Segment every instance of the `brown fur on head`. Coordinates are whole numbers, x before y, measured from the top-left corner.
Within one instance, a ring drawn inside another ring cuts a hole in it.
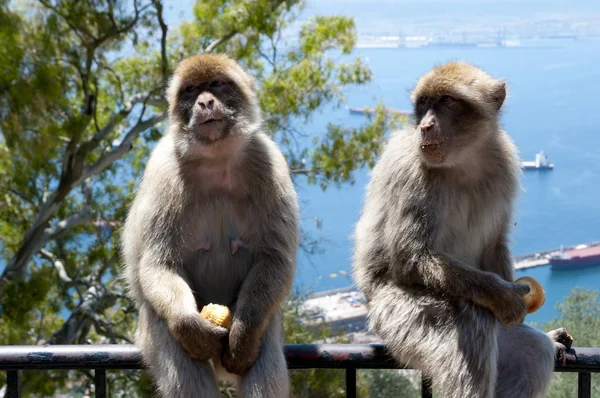
[[[432,167],[451,166],[460,163],[468,152],[472,152],[474,146],[483,142],[498,129],[498,116],[506,96],[506,86],[503,81],[497,80],[478,67],[462,62],[448,62],[433,69],[420,78],[411,96],[414,106],[416,129],[420,137],[419,142],[425,163]]]
[[[257,86],[255,79],[246,73],[233,59],[221,54],[199,54],[185,59],[178,64],[166,92],[169,105],[169,119],[176,132],[180,149],[189,155],[194,148],[201,147],[213,149],[224,146],[224,142],[231,141],[232,137],[235,142],[255,132],[259,127],[261,120],[256,90]]]

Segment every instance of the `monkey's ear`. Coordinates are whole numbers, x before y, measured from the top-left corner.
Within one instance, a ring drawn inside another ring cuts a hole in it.
[[[494,88],[492,94],[492,96],[495,107],[496,110],[499,111],[503,104],[505,100],[506,96],[506,86],[505,82],[499,82]]]

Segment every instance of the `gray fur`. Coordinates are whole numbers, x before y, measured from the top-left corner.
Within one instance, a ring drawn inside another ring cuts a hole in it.
[[[447,398],[535,397],[546,392],[555,361],[555,346],[549,336],[521,323],[525,315],[524,295],[528,289],[512,283],[514,275],[507,239],[520,172],[516,148],[506,133],[498,127],[497,115],[503,96],[496,97],[462,108],[451,104],[445,109],[447,119],[439,118],[436,125],[427,129],[429,143],[456,141],[442,148],[447,151],[432,164],[419,150],[422,137],[418,118],[416,125],[391,137],[371,175],[362,216],[355,227],[354,274],[358,287],[367,296],[370,328],[383,339],[392,355],[400,362],[421,370],[432,378],[433,388]],[[465,67],[462,89],[484,94],[487,87],[498,87],[493,78],[476,70],[477,79],[469,79],[470,69]],[[436,79],[451,87],[451,82],[458,78],[457,67],[453,65],[450,74],[439,77],[437,72],[418,83],[432,93],[441,92]],[[455,109],[476,109],[478,105],[481,109],[458,120],[447,115]],[[436,97],[427,100],[435,105],[427,116],[437,113]],[[412,96],[417,101],[420,94],[417,90]]]
[[[171,124],[168,133],[159,141],[150,158],[124,227],[122,246],[125,265],[124,273],[130,288],[130,295],[140,307],[136,341],[162,395],[166,397],[217,396],[214,367],[240,376],[242,397],[282,398],[289,395],[289,381],[284,358],[280,306],[292,286],[299,235],[298,230],[299,209],[287,162],[274,141],[259,130],[260,120],[243,120],[243,111],[232,131],[217,142],[208,145],[195,139],[193,133],[182,129],[181,122],[170,113]],[[231,309],[233,322],[229,331],[212,325],[199,315],[200,308],[209,303],[226,305]],[[240,85],[244,95],[255,95],[237,67],[230,67],[234,84]],[[197,71],[188,61],[188,72],[180,67],[172,84],[191,79]],[[169,87],[169,101],[177,101],[178,87]],[[201,62],[220,65],[222,58],[211,56]],[[244,244],[236,251],[232,250],[232,240],[241,240]],[[245,101],[246,106],[256,107],[256,97]],[[255,109],[244,113],[256,116],[260,113]]]

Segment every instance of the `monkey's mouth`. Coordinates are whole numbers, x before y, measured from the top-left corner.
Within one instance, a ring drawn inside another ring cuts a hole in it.
[[[208,119],[202,123],[200,124],[206,125],[208,124],[221,122],[224,120],[222,119],[218,119],[210,118]]]
[[[439,163],[443,162],[444,157],[443,146],[443,142],[435,140],[436,141],[422,141],[420,145],[421,150],[426,157],[431,161],[435,163]]]
[[[439,148],[443,146],[444,142],[443,140],[422,140],[420,144],[421,149],[425,150],[426,149],[435,149]]]

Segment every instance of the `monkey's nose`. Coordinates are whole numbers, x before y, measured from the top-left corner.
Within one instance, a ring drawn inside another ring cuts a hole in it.
[[[214,100],[212,99],[208,100],[200,100],[198,103],[201,108],[201,109],[206,110],[206,109],[211,110],[213,110],[214,106]]]
[[[419,126],[421,133],[425,135],[429,134],[433,132],[434,124],[432,123],[427,123],[429,124],[424,124]]]

